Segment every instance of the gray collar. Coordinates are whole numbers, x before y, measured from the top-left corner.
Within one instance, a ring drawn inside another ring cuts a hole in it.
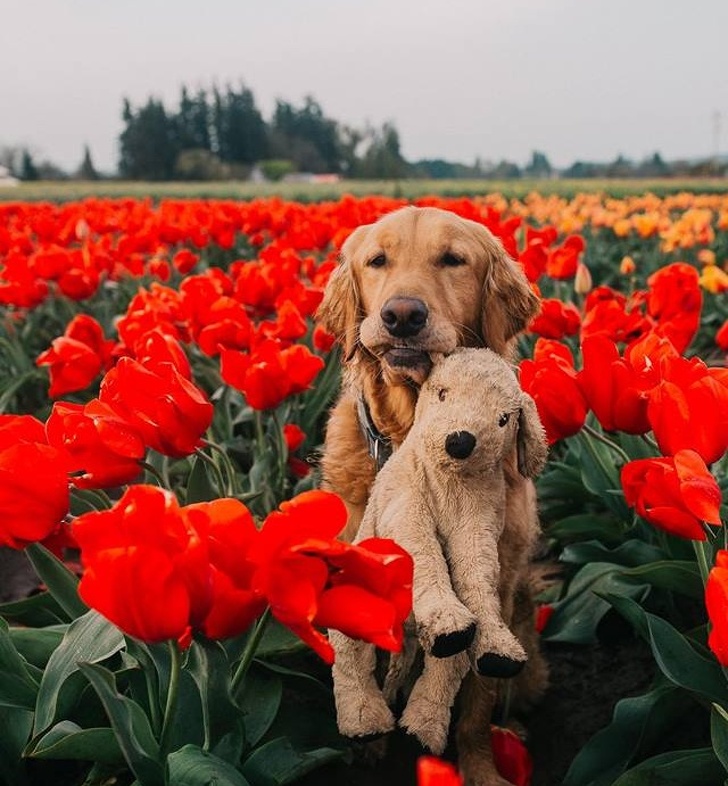
[[[364,395],[360,395],[357,404],[357,410],[360,427],[367,444],[368,454],[374,459],[377,471],[381,469],[392,454],[393,450],[391,440],[383,435],[377,428],[372,419],[369,407],[363,396]]]

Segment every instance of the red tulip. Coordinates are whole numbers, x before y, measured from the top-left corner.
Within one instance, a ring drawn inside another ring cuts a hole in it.
[[[258,566],[252,585],[268,598],[273,614],[308,644],[328,663],[333,662],[334,652],[327,639],[315,626],[336,628],[352,637],[366,639],[385,649],[398,650],[402,642],[403,624],[411,609],[412,560],[410,556],[391,541],[372,539],[355,546],[333,540],[346,524],[346,508],[337,496],[323,491],[312,491],[301,494],[267,517],[250,557]]]
[[[671,455],[682,449],[693,449],[709,464],[720,459],[728,448],[728,383],[721,369],[708,367],[698,358],[686,359],[679,356],[664,359],[660,367],[662,379],[649,393],[648,415],[658,446],[663,454]]]
[[[551,250],[549,254],[546,269],[547,275],[555,279],[568,279],[575,275],[580,256],[585,248],[585,242],[582,236],[576,235],[571,235],[565,239],[561,245]]]
[[[130,487],[112,510],[84,514],[74,521],[73,533],[80,548],[84,573],[79,586],[79,592],[83,600],[128,634],[147,642],[184,638],[190,628],[196,628],[204,621],[212,600],[208,543],[183,515],[173,494],[156,487],[140,485]]]
[[[515,786],[530,786],[533,769],[533,762],[527,749],[518,735],[510,729],[495,726],[491,726],[491,746],[493,753],[494,763],[499,774]]]
[[[417,761],[416,767],[417,771],[417,782],[418,786],[462,786],[463,780],[454,765],[450,763],[433,756],[421,756]]]
[[[146,444],[161,453],[174,457],[182,457],[190,454],[200,445],[202,436],[212,421],[213,407],[203,392],[187,379],[170,363],[158,363],[153,370],[146,368],[133,358],[123,357],[111,371],[102,379],[99,398],[141,435]]]
[[[557,299],[542,299],[539,313],[528,326],[529,331],[545,338],[558,339],[578,333],[581,322],[581,315],[573,304],[567,304]]]
[[[145,444],[138,432],[109,407],[95,398],[86,405],[58,402],[54,405],[45,427],[49,444],[65,451],[68,456],[68,470],[72,475],[73,484],[80,488],[102,488],[129,483],[139,475],[146,450]]]
[[[706,536],[701,523],[720,525],[721,492],[715,479],[700,456],[693,450],[680,450],[673,457],[641,459],[629,462],[622,468],[621,479],[626,503],[648,522],[674,535],[695,540],[705,540]]]
[[[311,353],[306,346],[295,344],[284,349],[276,340],[265,340],[249,354],[225,349],[221,353],[221,375],[226,382],[245,394],[248,404],[255,409],[262,410],[275,408],[287,397],[306,390],[324,365],[323,359]]]
[[[42,423],[29,416],[2,415],[0,419],[0,544],[20,550],[32,542],[45,540],[59,528],[69,509],[69,492],[66,457],[62,451],[46,444],[45,432]]]
[[[623,431],[630,434],[643,434],[650,430],[650,424],[647,418],[647,390],[651,387],[649,377],[638,373],[627,360],[621,358],[617,347],[610,339],[603,335],[593,335],[584,339],[582,346],[583,368],[577,375],[577,379],[588,404],[604,429],[608,431]]]
[[[111,358],[111,352],[115,342],[104,338],[102,327],[92,317],[85,315],[78,315],[69,323],[63,336],[54,339],[50,348],[39,355],[35,363],[40,366],[46,365],[50,366],[50,385],[49,394],[52,399],[67,393],[82,390],[89,386],[104,368],[108,368]]]
[[[577,380],[577,373],[571,364],[565,360],[561,350],[556,354],[544,349],[539,338],[534,351],[534,360],[523,360],[520,365],[520,378],[522,389],[533,397],[550,443],[577,433],[583,426],[588,409],[586,401]]]
[[[679,262],[662,267],[647,279],[649,290],[647,301],[647,312],[658,324],[657,331],[671,340],[679,352],[683,352],[688,347],[700,324],[700,314],[702,306],[702,294],[697,270],[691,265]]]
[[[711,627],[707,643],[723,667],[728,666],[728,551],[719,549],[715,559],[715,565],[711,570],[707,580],[705,592],[705,600]]]

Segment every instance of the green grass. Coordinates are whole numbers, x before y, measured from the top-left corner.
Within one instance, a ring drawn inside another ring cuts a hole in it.
[[[598,192],[620,197],[650,192],[659,196],[684,191],[699,193],[728,193],[728,178],[718,179],[592,180],[515,180],[507,181],[459,180],[343,181],[337,184],[273,183],[262,184],[239,181],[211,182],[128,182],[124,181],[23,183],[15,187],[0,187],[0,201],[49,201],[58,202],[82,199],[88,197],[181,198],[249,200],[258,197],[279,196],[285,200],[310,201],[336,200],[346,193],[361,196],[373,194],[408,198],[430,195],[449,197],[484,195],[490,193],[500,193],[510,198],[520,198],[533,191],[570,197],[581,192]]]

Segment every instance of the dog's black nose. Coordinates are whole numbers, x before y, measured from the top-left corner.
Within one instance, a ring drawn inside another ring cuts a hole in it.
[[[393,336],[399,338],[411,337],[418,334],[426,324],[428,316],[428,309],[425,303],[418,298],[402,297],[396,297],[388,299],[380,311],[380,317],[388,332]]]
[[[471,455],[476,443],[476,438],[472,433],[465,431],[458,431],[448,435],[445,441],[445,448],[447,453],[453,458],[460,459],[464,459]]]

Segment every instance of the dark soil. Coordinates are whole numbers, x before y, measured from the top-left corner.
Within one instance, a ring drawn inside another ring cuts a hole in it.
[[[551,668],[551,685],[542,701],[523,722],[527,732],[527,744],[534,760],[533,786],[559,786],[574,757],[593,734],[610,721],[614,705],[619,699],[644,692],[652,680],[654,666],[651,654],[643,643],[623,630],[603,644],[583,646],[546,643],[543,647]],[[379,749],[386,747],[386,754],[379,760],[373,754],[378,745],[362,746],[354,750],[353,764],[333,764],[314,772],[298,782],[303,786],[323,786],[332,782],[349,786],[415,786],[415,760],[424,751],[404,734],[395,733],[387,740],[378,742]],[[26,596],[38,586],[37,578],[23,553],[0,548],[0,602]]]

